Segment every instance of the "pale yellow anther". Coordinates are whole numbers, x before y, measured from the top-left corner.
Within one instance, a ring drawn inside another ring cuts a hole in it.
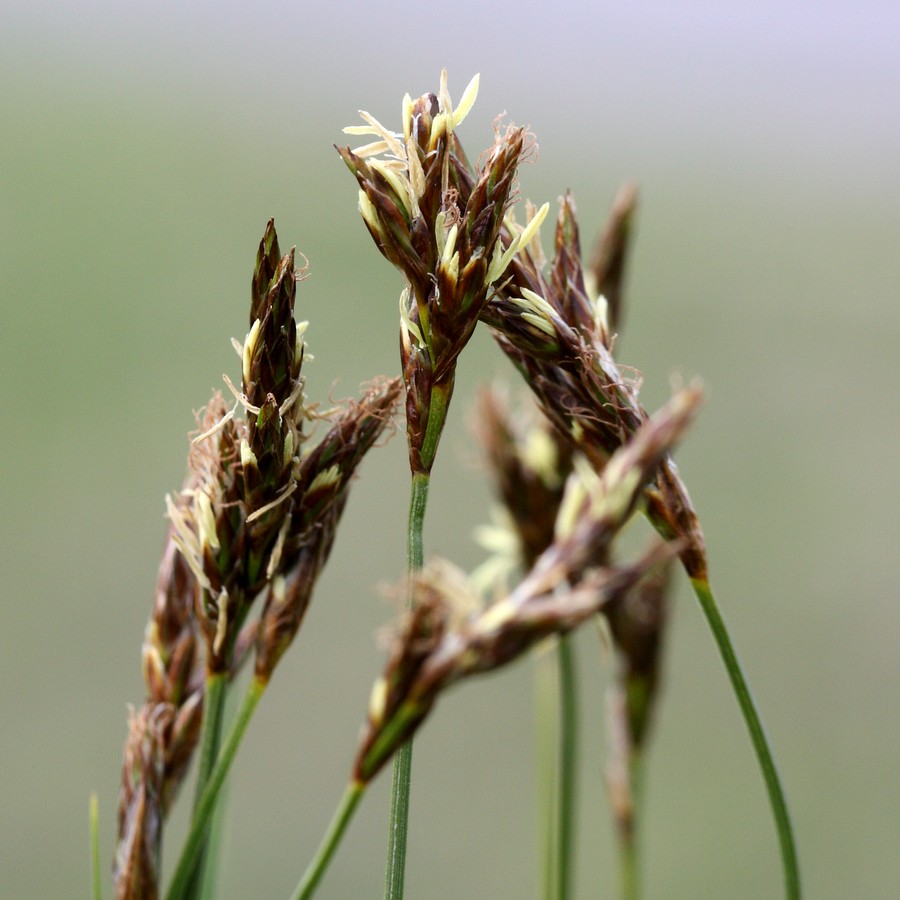
[[[554,528],[554,532],[556,540],[566,540],[571,536],[582,516],[587,496],[587,492],[584,482],[576,472],[570,475],[566,483],[564,494],[557,513]]]
[[[272,594],[276,605],[283,606],[287,598],[287,589],[286,581],[283,575],[277,575],[272,581]]]
[[[379,140],[353,149],[354,155],[364,159],[384,153],[388,152],[389,146],[387,142],[383,140]]]
[[[366,111],[359,110],[360,117],[368,124],[364,126],[349,126],[344,128],[344,133],[355,135],[376,135],[386,142],[391,153],[401,158],[403,157],[403,146],[398,138],[398,135],[388,129]]]
[[[245,383],[249,382],[250,378],[250,369],[252,356],[255,350],[256,345],[261,325],[260,319],[256,319],[244,340],[242,358],[242,375]]]
[[[168,517],[175,529],[176,535],[181,538],[180,542],[176,541],[181,549],[185,547],[192,542],[196,544],[196,536],[187,524],[185,516],[180,506],[173,500],[172,496],[167,494],[165,497],[166,513]],[[186,558],[189,558],[191,554],[182,549],[182,551]]]
[[[306,494],[338,483],[340,479],[340,470],[337,465],[333,465],[328,468],[318,473],[313,480],[307,489]]]
[[[494,247],[492,258],[485,276],[485,284],[488,286],[498,279],[508,265],[518,248],[518,238],[516,235],[505,252],[499,239]]]
[[[480,74],[476,74],[470,81],[465,90],[456,109],[452,112],[452,126],[455,130],[466,117],[474,105],[478,92],[480,80]]]
[[[607,299],[603,294],[599,294],[593,304],[593,318],[595,329],[602,337],[607,337],[609,332],[608,321],[608,311],[609,305]]]
[[[444,112],[440,112],[433,118],[428,146],[430,151],[435,149],[438,140],[442,135],[451,133],[451,116]]]
[[[507,248],[501,251],[501,246],[499,242],[495,245],[494,253],[486,277],[486,284],[490,285],[503,274],[515,255],[522,249],[527,248],[529,244],[536,236],[541,224],[548,214],[549,204],[545,203],[532,217],[525,228],[515,233]],[[516,232],[519,228],[510,212],[505,218],[510,231]]]
[[[527,250],[535,267],[541,271],[545,266],[547,261],[544,253],[539,234],[537,234],[527,245],[523,245],[523,250]],[[530,222],[539,212],[530,200],[526,200],[525,204],[526,218],[526,222]]]
[[[279,415],[283,417],[293,406],[299,400],[303,400],[303,392],[304,382],[302,378],[295,383],[292,390],[288,397],[279,407]],[[304,359],[311,360],[313,356],[307,355]]]
[[[449,230],[446,226],[447,215],[445,211],[441,210],[435,215],[434,232],[438,255],[442,257],[445,248]]]
[[[413,100],[408,92],[403,96],[401,111],[401,120],[403,124],[404,134],[404,140],[407,144],[411,138],[412,112]]]
[[[193,438],[191,444],[195,445],[200,443],[222,430],[228,422],[235,417],[236,410],[234,407],[226,413],[223,417],[209,429]]]
[[[532,324],[540,330],[550,336],[555,336],[555,330],[552,324],[545,318],[538,314],[530,312],[523,312],[521,315],[522,318]]]
[[[269,556],[266,571],[266,577],[271,581],[274,575],[278,570],[281,564],[281,559],[286,536],[291,524],[291,517],[287,515],[280,528],[273,548]],[[273,591],[280,587],[283,591],[285,586],[283,577],[279,576],[281,579],[281,585],[273,585]]]
[[[387,682],[383,677],[379,677],[375,682],[373,686],[369,702],[368,713],[370,720],[375,724],[379,724],[384,715],[388,692]]]
[[[401,292],[399,306],[402,327],[415,338],[419,347],[425,347],[426,343],[418,326],[411,319],[408,312],[407,307],[409,300],[409,292],[406,288]],[[407,347],[409,346],[406,340]]]
[[[242,466],[246,469],[251,466],[256,468],[258,465],[258,460],[254,452],[246,439],[242,439],[240,445],[240,454]]]
[[[450,258],[449,260],[441,260],[441,267],[448,275],[451,281],[455,283],[458,279],[459,275],[459,253],[455,252]]]
[[[217,655],[221,652],[227,632],[228,620],[228,609],[229,597],[227,591],[223,589],[220,594],[217,600],[218,615],[216,625],[216,632],[213,645],[213,650]]]
[[[409,354],[411,351],[411,347],[409,331],[401,313],[400,330],[401,347],[404,354]]]
[[[294,431],[289,428],[285,437],[283,447],[283,455],[282,464],[286,469],[290,464],[293,457],[295,443],[294,436]]]
[[[448,86],[448,74],[446,69],[442,69],[440,77],[439,90],[439,102],[441,111],[447,113],[452,112],[452,103]]]
[[[545,202],[527,224],[520,236],[520,246],[526,248],[536,235],[538,230],[548,214],[549,208],[549,203]]]
[[[559,477],[557,466],[557,453],[556,446],[548,431],[535,427],[529,430],[526,440],[522,449],[522,457],[527,466],[539,475],[546,485],[558,483]]]
[[[591,511],[594,516],[619,519],[629,507],[632,497],[639,488],[642,474],[641,470],[633,465],[626,467],[623,453],[619,451],[611,457],[601,476],[601,488],[592,495]]]
[[[482,548],[493,554],[500,555],[511,554],[519,550],[519,539],[513,532],[510,526],[507,522],[506,524],[488,524],[477,526],[473,530],[473,538]]]
[[[160,643],[160,636],[159,627],[155,619],[151,618],[145,627],[144,638],[144,643],[149,646],[154,648],[158,654],[158,647]]]
[[[343,133],[354,136],[377,135],[381,135],[382,131],[369,125],[355,125],[353,126],[346,126],[342,128]]]
[[[522,288],[522,297],[510,297],[511,301],[523,308],[522,317],[539,329],[547,334],[552,336],[556,334],[554,325],[555,313],[551,305],[541,296],[527,288]]]
[[[201,551],[198,536],[188,523],[182,510],[168,494],[165,499],[167,515],[174,528],[173,541],[192,571],[201,587],[205,589],[210,589],[210,583],[204,571]]]
[[[425,175],[418,154],[418,149],[413,139],[407,139],[408,180],[410,197],[410,204],[413,210],[412,215],[416,217],[419,213],[418,200],[424,195],[426,186]]]
[[[412,203],[411,188],[409,180],[405,178],[392,167],[388,165],[383,161],[378,159],[372,159],[369,164],[372,168],[381,173],[384,178],[388,181],[394,192],[403,204],[408,214],[412,212]]]
[[[480,632],[491,632],[496,630],[513,618],[516,613],[516,606],[507,600],[502,600],[492,605],[477,619],[476,626]]]
[[[549,302],[539,294],[527,288],[522,288],[521,292],[523,305],[532,307],[535,311],[544,315],[548,320],[555,317],[555,311]],[[518,298],[511,298],[518,302]]]
[[[441,197],[447,197],[449,186],[449,171],[451,154],[446,152],[443,156],[441,171]]]
[[[368,197],[364,190],[360,189],[358,199],[358,209],[364,220],[375,233],[380,233],[382,229],[376,209],[374,205]]]
[[[214,549],[219,549],[220,545],[216,530],[215,518],[210,497],[203,491],[197,491],[195,498],[200,547],[209,546]]]
[[[282,504],[297,490],[297,486],[296,482],[292,482],[289,487],[280,493],[276,499],[256,510],[247,517],[246,521],[250,523],[255,521],[267,514],[268,512]]]
[[[454,224],[447,233],[445,242],[441,252],[441,261],[446,264],[455,253],[455,246],[458,235],[458,225]],[[458,268],[458,254],[456,254],[457,258],[457,270]]]

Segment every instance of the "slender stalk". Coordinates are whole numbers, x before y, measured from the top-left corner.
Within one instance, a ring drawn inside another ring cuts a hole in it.
[[[399,900],[403,897],[407,840],[412,757],[412,741],[407,741],[396,754],[393,762],[388,853],[385,887],[385,900]],[[422,472],[413,474],[409,510],[407,549],[407,572],[410,576],[423,566],[423,527],[430,476]],[[412,595],[411,588],[407,598],[407,606],[411,605]]]
[[[226,781],[219,793],[219,797],[214,810],[208,832],[207,840],[202,860],[202,868],[201,891],[197,900],[214,900],[219,896],[218,885],[221,869],[218,861],[223,858],[223,845],[226,838],[225,830],[229,793],[229,785]],[[199,865],[194,874],[201,870]]]
[[[640,862],[638,840],[638,825],[641,821],[643,761],[641,751],[630,747],[628,762],[628,783],[630,806],[628,821],[619,825],[618,832],[621,900],[637,900],[640,896]]]
[[[408,524],[407,547],[407,572],[410,576],[423,567],[423,528],[430,478],[429,474],[417,473],[412,479]],[[412,595],[410,591],[407,600],[407,607],[411,605]]]
[[[195,815],[218,754],[220,744],[227,683],[227,673],[207,673],[205,689],[202,726],[198,759],[197,781],[195,786],[194,807]],[[211,863],[207,850],[208,846],[208,836],[204,836],[198,859],[185,894],[186,900],[198,900],[204,893],[203,884],[211,874],[208,870]]]
[[[407,596],[407,608],[411,608],[413,599],[411,576],[422,568],[424,556],[423,547],[423,531],[431,469],[446,418],[453,384],[434,388],[430,396],[427,426],[421,449],[421,469],[412,475],[407,538],[407,573],[410,584]],[[408,741],[397,753],[393,762],[388,849],[385,883],[385,900],[402,900],[404,888],[412,762],[412,742]]]
[[[325,872],[350,820],[367,786],[363,782],[351,781],[343,795],[326,833],[314,857],[292,895],[292,900],[306,900],[311,897]]]
[[[573,860],[575,828],[575,807],[577,772],[577,748],[579,727],[577,704],[577,684],[573,638],[569,635],[563,635],[556,646],[559,672],[559,770],[557,806],[557,824],[554,835],[556,844],[556,897],[560,900],[566,900],[571,896],[573,880]]]
[[[205,788],[195,809],[191,829],[185,842],[167,894],[167,900],[183,900],[189,887],[190,878],[204,845],[211,817],[215,809],[218,796],[250,720],[267,687],[268,683],[255,676],[251,681],[236,713],[230,730],[222,746],[218,757],[210,773]]]
[[[452,385],[441,385],[434,388],[430,398],[428,420],[421,450],[421,459],[424,472],[430,474],[440,437],[445,423],[452,391]]]
[[[536,724],[537,799],[539,834],[539,856],[540,896],[545,900],[553,900],[557,876],[555,829],[555,808],[558,740],[557,687],[558,671],[551,653],[552,643],[548,640],[537,649],[535,681]]]
[[[90,796],[89,809],[90,850],[91,858],[91,895],[94,900],[102,900],[100,851],[98,799],[97,794],[92,792]]]
[[[208,673],[206,679],[201,737],[198,758],[197,782],[195,787],[194,810],[196,812],[217,757],[221,740],[222,721],[226,689],[227,673]]]
[[[801,896],[799,869],[795,842],[785,795],[769,743],[740,664],[708,581],[700,579],[691,579],[694,590],[712,632],[731,682],[747,726],[766,786],[776,826],[784,870],[785,894],[789,900],[798,900]]]

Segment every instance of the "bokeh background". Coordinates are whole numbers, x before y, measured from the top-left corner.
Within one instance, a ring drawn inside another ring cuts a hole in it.
[[[299,305],[310,326],[309,395],[322,400],[354,394],[360,381],[396,369],[398,275],[379,257],[356,214],[356,187],[331,148],[361,106],[393,125],[404,93],[434,90],[446,65],[455,98],[477,70],[483,90],[461,136],[473,156],[490,143],[492,119],[501,112],[536,131],[541,155],[521,173],[521,193],[539,202],[575,190],[586,240],[598,231],[619,182],[638,180],[643,194],[620,359],[643,371],[645,404],[657,407],[675,377],[703,377],[710,400],[677,458],[707,530],[715,585],[771,735],[791,801],[809,898],[895,897],[900,883],[898,457],[900,374],[900,16],[894,3],[520,3],[408,5],[392,3],[5,2],[0,10],[0,274],[3,406],[0,793],[0,894],[5,898],[86,896],[88,879],[87,795],[99,791],[104,865],[110,861],[126,704],[142,699],[139,654],[164,530],[163,495],[181,484],[192,413],[237,365],[228,337],[244,335],[254,253],[267,218],[311,260]],[[285,897],[297,881],[343,789],[372,680],[383,662],[375,634],[395,613],[378,589],[402,575],[407,475],[402,436],[367,459],[305,629],[277,675],[235,766],[221,897]],[[665,694],[650,762],[645,846],[647,898],[779,897],[780,865],[761,779],[704,620],[682,583],[668,650]],[[443,702],[417,741],[408,891],[410,898],[535,897],[531,664],[507,672],[460,687]],[[465,420],[479,383],[516,379],[485,334],[466,351],[433,486],[426,547],[471,567],[482,559],[470,533],[487,515],[487,491]],[[607,748],[602,709],[611,664],[594,631],[580,636],[585,718],[578,897],[615,896],[614,854],[600,773]],[[380,895],[389,778],[382,776],[366,800],[320,894],[324,899]],[[171,822],[168,864],[186,824],[183,808]]]

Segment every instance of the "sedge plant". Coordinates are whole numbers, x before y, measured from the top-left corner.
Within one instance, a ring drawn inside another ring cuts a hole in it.
[[[393,761],[385,898],[404,896],[413,736],[431,715],[442,693],[472,675],[496,671],[530,651],[555,653],[558,688],[539,727],[556,738],[542,770],[540,895],[547,900],[572,897],[579,703],[572,632],[586,623],[604,622],[615,654],[616,674],[608,705],[610,744],[607,785],[619,847],[622,898],[640,897],[638,822],[649,725],[657,699],[673,564],[685,569],[719,648],[760,763],[780,840],[787,898],[800,897],[797,857],[784,792],[757,711],[710,586],[703,530],[671,456],[703,401],[698,384],[680,390],[653,416],[638,401],[639,381],[614,356],[636,192],[623,188],[589,262],[583,261],[574,199],[567,193],[560,202],[549,260],[539,237],[549,207],[526,204],[522,221],[515,216],[519,166],[535,156],[536,140],[525,128],[496,125],[493,144],[471,163],[458,132],[477,96],[477,75],[454,107],[443,72],[437,92],[402,99],[400,127],[392,131],[368,113],[348,133],[372,138],[361,147],[337,149],[357,183],[359,211],[380,253],[400,271],[399,378],[374,378],[358,397],[322,411],[304,394],[305,323],[295,318],[297,286],[304,275],[294,251],[282,254],[272,220],[267,224],[252,273],[248,333],[234,344],[240,360],[240,383],[224,378],[230,399],[217,392],[199,416],[182,489],[166,499],[169,524],[142,653],[146,698],[130,715],[122,772],[113,883],[118,900],[194,900],[212,895],[218,853],[209,833],[231,765],[273,673],[298,632],[333,545],[359,463],[387,431],[402,401],[411,478],[404,610],[395,626],[383,672],[375,680],[344,796],[291,896],[310,898],[319,886],[370,783]],[[478,407],[479,432],[501,510],[489,539],[507,558],[469,575],[446,560],[424,560],[423,533],[429,486],[464,348],[478,327],[488,329],[534,396],[534,414],[515,416],[496,392],[484,393]],[[191,825],[165,891],[160,876],[165,822],[194,758],[197,776]],[[642,556],[623,556],[616,537],[640,514],[658,534]],[[253,669],[232,721],[225,721],[225,698],[243,667]],[[103,896],[94,864],[94,897]]]

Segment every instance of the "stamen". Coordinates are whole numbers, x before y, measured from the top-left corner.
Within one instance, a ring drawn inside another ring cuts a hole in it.
[[[279,497],[250,514],[246,519],[247,523],[255,521],[269,511],[282,503],[291,496],[297,487],[296,483],[292,483]]]
[[[226,424],[234,418],[236,410],[236,404],[232,409],[225,413],[221,419],[209,429],[193,438],[191,442],[193,446],[203,441],[216,434],[224,428]]]

